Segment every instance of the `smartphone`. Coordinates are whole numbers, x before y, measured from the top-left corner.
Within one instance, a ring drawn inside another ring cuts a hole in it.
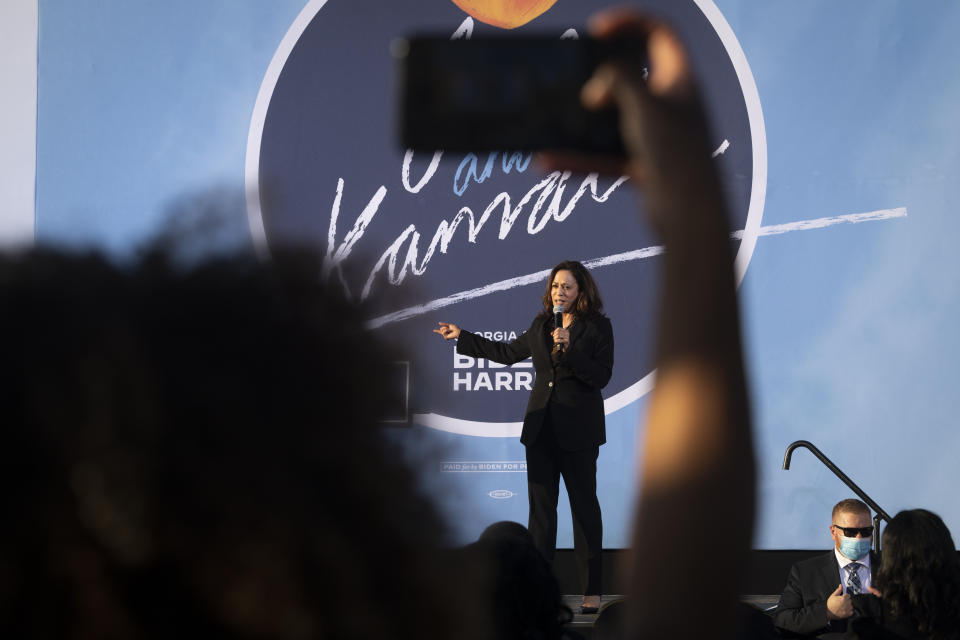
[[[638,39],[595,40],[591,39],[559,39],[555,36],[498,37],[455,40],[442,37],[421,36],[395,42],[392,49],[400,67],[400,143],[406,148],[422,151],[560,150],[620,156],[625,154],[616,110],[588,111],[580,103],[580,90],[600,63],[617,58],[645,70],[646,43]]]

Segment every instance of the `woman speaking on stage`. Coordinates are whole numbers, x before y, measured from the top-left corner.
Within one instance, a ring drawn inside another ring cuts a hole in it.
[[[510,343],[492,341],[450,323],[440,322],[435,332],[447,340],[456,338],[458,354],[484,358],[507,365],[532,357],[536,377],[524,417],[521,440],[526,449],[529,507],[529,529],[539,550],[552,562],[556,544],[559,479],[562,475],[569,496],[573,522],[574,548],[584,588],[581,612],[592,613],[599,609],[601,589],[602,520],[596,489],[596,466],[600,445],[605,443],[605,413],[601,390],[611,378],[614,346],[611,322],[602,313],[602,303],[596,283],[580,262],[566,261],[554,267],[548,277],[540,311],[528,330]]]

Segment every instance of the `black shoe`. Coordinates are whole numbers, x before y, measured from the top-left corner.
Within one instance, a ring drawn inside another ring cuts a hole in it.
[[[579,613],[583,615],[589,615],[598,613],[600,607],[600,603],[598,601],[597,606],[588,606],[582,603],[579,609]]]

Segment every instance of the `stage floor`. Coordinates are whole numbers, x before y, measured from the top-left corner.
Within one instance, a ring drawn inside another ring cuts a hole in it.
[[[567,626],[578,632],[586,638],[590,638],[590,633],[598,614],[583,615],[579,613],[579,607],[582,599],[582,595],[564,595],[563,600],[574,613],[574,618]],[[745,595],[741,597],[741,601],[763,611],[768,612],[778,605],[779,594],[773,595]],[[612,594],[601,596],[601,611],[605,605],[611,602],[623,599],[623,595]]]

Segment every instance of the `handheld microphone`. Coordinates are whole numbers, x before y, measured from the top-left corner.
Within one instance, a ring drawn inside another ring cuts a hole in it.
[[[555,328],[562,328],[563,324],[563,305],[555,305],[553,308],[554,320]],[[555,344],[554,351],[562,353],[566,345],[559,343]]]

